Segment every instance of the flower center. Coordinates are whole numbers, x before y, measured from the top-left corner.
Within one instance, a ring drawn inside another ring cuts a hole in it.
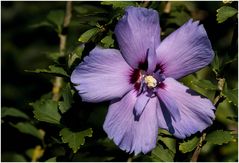
[[[144,80],[145,84],[149,87],[147,88],[155,88],[157,85],[157,81],[153,76],[149,75],[145,77]]]

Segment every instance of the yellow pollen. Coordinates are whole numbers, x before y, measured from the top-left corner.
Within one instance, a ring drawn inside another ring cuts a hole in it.
[[[149,88],[155,88],[157,85],[157,81],[153,76],[149,75],[150,76],[146,76],[144,79],[145,82]]]

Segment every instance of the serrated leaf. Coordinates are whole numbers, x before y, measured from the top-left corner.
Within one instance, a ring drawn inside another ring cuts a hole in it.
[[[47,19],[57,27],[57,32],[60,33],[61,33],[62,28],[61,26],[63,25],[64,19],[65,14],[64,11],[60,10],[56,10],[54,11],[50,11],[48,15],[47,14]]]
[[[136,6],[136,3],[131,1],[103,1],[102,0],[101,5],[110,5],[114,8],[125,8],[129,6]]]
[[[196,85],[197,86],[206,90],[218,90],[218,87],[211,82],[212,81],[206,80],[195,80],[191,82],[193,83],[192,84]]]
[[[166,149],[160,144],[158,144],[156,148],[154,148],[151,154],[151,158],[153,161],[160,162],[164,161],[165,162],[173,162],[174,160],[174,153],[170,151],[170,150],[166,148]]]
[[[2,107],[1,112],[1,116],[2,118],[7,116],[18,117],[26,119],[29,119],[29,116],[23,112],[18,109],[9,107]]]
[[[48,100],[39,100],[41,101],[37,101],[34,103],[29,104],[32,105],[34,109],[33,114],[34,112],[34,117],[40,121],[46,122],[54,124],[60,124],[61,115],[59,114],[58,109],[58,103],[56,101]]]
[[[194,137],[191,139],[182,143],[180,143],[179,148],[179,150],[183,153],[185,153],[193,151],[196,147],[199,142],[199,138],[195,136],[196,137]]]
[[[84,145],[85,141],[85,137],[92,137],[93,130],[90,128],[86,130],[78,132],[74,132],[72,131],[68,128],[65,128],[60,131],[60,136],[62,137],[62,141],[65,143],[68,143],[68,145],[73,151],[73,153],[75,153],[79,150],[81,145]]]
[[[49,68],[49,70],[45,69],[38,69],[31,71],[33,70],[24,70],[27,72],[40,73],[44,73],[53,74],[58,76],[62,76],[69,77],[69,76],[66,72],[62,67],[58,67],[54,65],[50,65]]]
[[[221,145],[225,143],[227,143],[233,140],[233,136],[231,135],[230,131],[229,131],[218,130],[214,131],[210,133],[207,135],[205,140],[209,143],[214,144]]]
[[[41,139],[43,138],[39,131],[36,127],[31,124],[27,122],[20,122],[16,124],[11,124],[13,123],[9,124],[21,132],[25,134],[28,134],[38,138]]]
[[[62,91],[63,101],[60,101],[59,104],[59,108],[62,114],[63,113],[64,113],[70,108],[73,101],[73,97],[72,96],[70,84],[68,83],[63,89]]]
[[[114,44],[114,40],[112,39],[112,35],[108,35],[110,36],[105,36],[101,41],[101,43],[103,43],[105,48],[108,48],[113,47]]]
[[[89,41],[95,36],[96,36],[97,33],[101,31],[100,30],[99,28],[93,28],[91,29],[90,29],[83,33],[78,40],[79,41],[85,43]]]
[[[227,97],[226,98],[230,104],[231,103],[232,103],[236,106],[238,106],[238,89],[231,90],[227,89],[224,89],[222,93],[224,93],[222,94]]]
[[[228,19],[229,18],[235,15],[236,13],[237,15],[237,9],[234,8],[229,6],[223,6],[217,10],[217,19],[218,23],[222,23]]]

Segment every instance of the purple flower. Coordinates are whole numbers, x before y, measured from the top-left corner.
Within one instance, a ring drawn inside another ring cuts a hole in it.
[[[112,99],[109,109],[103,128],[111,139],[123,150],[137,154],[141,152],[146,153],[154,148],[157,140],[158,128],[166,129],[176,137],[182,139],[204,129],[213,123],[214,115],[214,106],[211,102],[175,80],[198,70],[206,66],[212,61],[214,54],[211,45],[204,27],[197,22],[189,21],[162,41],[160,41],[160,31],[158,14],[155,10],[143,8],[128,7],[125,14],[116,26],[115,31],[120,50],[112,49],[104,49],[97,47],[90,52],[89,56],[85,57],[83,62],[76,67],[71,76],[71,80],[75,85],[83,101],[92,102],[99,102]]]

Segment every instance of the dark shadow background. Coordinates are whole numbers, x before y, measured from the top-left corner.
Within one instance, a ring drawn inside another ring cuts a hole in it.
[[[32,111],[29,103],[35,101],[45,94],[51,91],[52,87],[52,77],[48,75],[29,73],[24,70],[33,70],[39,68],[46,68],[51,62],[48,57],[48,53],[58,51],[59,41],[58,37],[55,31],[51,28],[44,26],[36,28],[32,26],[37,24],[45,19],[50,10],[60,9],[65,10],[65,2],[17,2],[13,1],[9,2],[3,1],[1,3],[1,97],[1,106],[14,107],[23,111],[32,117]],[[216,10],[224,4],[221,2],[197,2],[191,2],[194,6],[191,14],[193,18],[200,19],[205,28],[212,43],[213,48],[221,58],[232,57],[237,56],[237,19],[232,18],[219,25],[216,20]],[[82,148],[92,152],[81,156],[80,154],[74,157],[73,161],[84,160],[87,156],[92,161],[98,160],[106,154],[103,152],[108,152],[108,155],[118,155],[114,157],[116,161],[123,161],[127,160],[128,155],[118,149],[113,144],[109,151],[106,147],[97,146],[97,140],[106,136],[101,127],[108,107],[108,102],[99,104],[84,104],[78,103],[84,109],[79,112],[77,104],[67,113],[65,118],[68,119],[69,125],[76,125],[81,122],[78,118],[83,118],[86,125],[91,125],[95,130],[94,137],[89,141],[89,145]],[[11,153],[21,153],[26,156],[23,151],[39,143],[37,139],[28,135],[21,133],[7,124],[1,124],[1,147],[2,153],[7,153],[4,157],[6,161],[12,157]],[[78,45],[77,40],[79,37],[89,26],[81,24],[70,27],[67,45],[69,51]],[[227,161],[231,157],[236,157],[231,153],[223,153],[215,147],[213,151],[203,154],[199,161]],[[237,61],[227,66],[227,72],[224,73],[228,83],[228,88],[233,88],[237,87],[238,72]],[[57,130],[50,126],[43,124],[38,126],[46,128],[47,134],[56,134]],[[73,2],[73,5],[89,4],[95,6],[101,6],[99,2]],[[162,30],[170,27],[165,25],[164,22],[167,16],[162,14],[161,23]],[[52,155],[53,151],[46,151],[46,156],[41,160],[45,160]],[[207,78],[216,78],[209,73]],[[233,6],[237,8],[237,2],[233,2]],[[73,19],[80,22],[77,15]],[[110,9],[107,5],[102,7],[106,9]],[[80,96],[74,99],[80,101]],[[235,35],[236,40],[233,40],[233,35]],[[83,113],[87,117],[81,117]],[[58,148],[53,146],[51,149]],[[60,159],[64,161],[65,157]],[[18,120],[12,119],[13,122]],[[102,111],[97,110],[102,109]]]

